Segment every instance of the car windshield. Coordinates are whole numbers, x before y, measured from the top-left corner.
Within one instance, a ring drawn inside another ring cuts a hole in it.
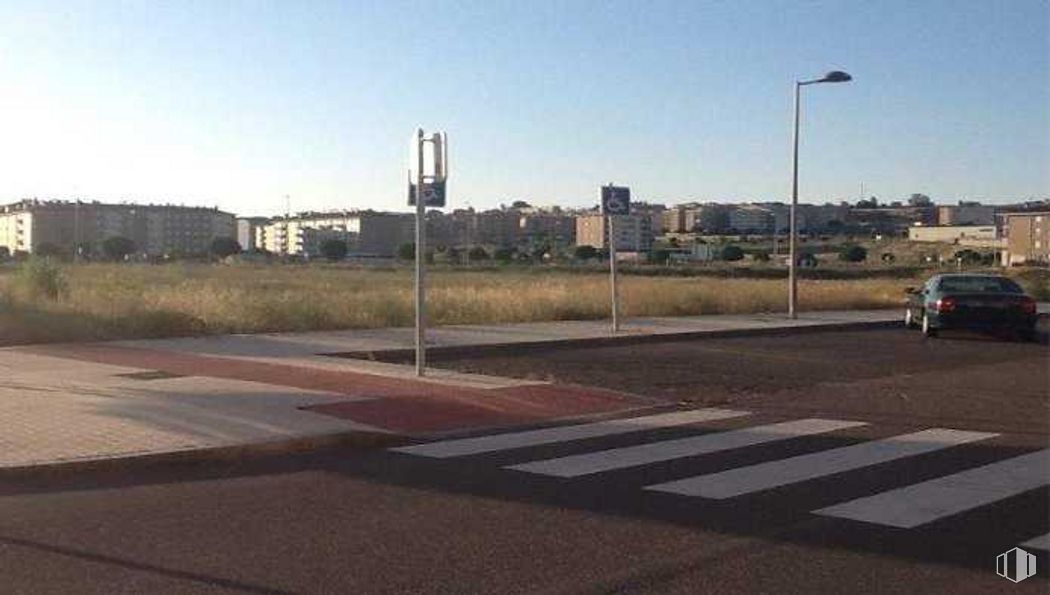
[[[971,276],[973,277],[949,277],[941,280],[939,286],[940,291],[945,292],[972,293],[1023,293],[1023,289],[1010,279],[998,277]]]

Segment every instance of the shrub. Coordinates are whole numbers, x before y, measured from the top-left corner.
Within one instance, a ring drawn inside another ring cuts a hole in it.
[[[34,254],[41,258],[60,258],[66,255],[66,253],[62,248],[55,244],[50,242],[42,242],[35,247]]]
[[[973,264],[979,264],[982,258],[980,253],[971,249],[964,249],[958,251],[953,255],[953,259],[968,265]]]
[[[574,258],[578,260],[589,260],[599,257],[599,252],[595,247],[588,245],[577,245],[574,250]]]
[[[111,236],[102,242],[102,250],[104,254],[109,260],[116,261],[121,261],[127,259],[125,258],[136,251],[136,244],[131,239],[120,236]]]
[[[881,257],[882,262],[889,264],[895,262],[896,258],[894,254],[888,252],[882,254]]]
[[[498,261],[505,264],[513,261],[517,252],[516,248],[504,246],[496,249],[494,252],[493,258]]]
[[[843,247],[839,254],[839,259],[848,262],[862,262],[866,260],[867,256],[867,250],[861,246],[857,245],[848,245]]]
[[[721,258],[726,261],[738,261],[743,259],[745,255],[743,249],[738,246],[732,245],[726,245],[721,252]]]
[[[811,253],[804,253],[798,257],[797,261],[797,265],[803,267],[812,268],[817,266],[819,262],[817,257]]]
[[[216,237],[211,243],[209,249],[209,253],[215,257],[222,259],[240,253],[242,248],[237,240],[229,237]]]
[[[32,258],[20,265],[15,274],[13,280],[15,288],[30,298],[56,300],[65,292],[67,285],[65,277],[61,269],[55,264],[43,258]]]
[[[322,256],[330,262],[335,262],[343,260],[347,256],[348,250],[348,246],[345,241],[337,239],[327,239],[321,243],[319,250]]]
[[[12,256],[10,249],[6,246],[0,246],[0,262],[8,261]]]
[[[765,251],[760,251],[753,252],[753,259],[757,262],[769,262],[771,258],[769,253]]]
[[[657,264],[665,264],[669,261],[670,257],[670,251],[666,249],[654,249],[650,254],[650,262]]]
[[[397,258],[401,260],[414,260],[416,251],[414,243],[406,243],[399,246],[397,250]]]
[[[483,247],[479,246],[473,246],[468,252],[467,256],[469,261],[481,261],[488,260],[489,256],[487,252]]]

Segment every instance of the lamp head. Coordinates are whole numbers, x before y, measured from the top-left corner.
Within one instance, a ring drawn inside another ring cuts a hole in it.
[[[851,75],[843,71],[836,71],[829,71],[823,78],[817,81],[823,83],[832,83],[847,82],[853,79]]]

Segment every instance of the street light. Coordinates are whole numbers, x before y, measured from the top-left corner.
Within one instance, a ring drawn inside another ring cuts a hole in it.
[[[797,318],[797,278],[796,274],[797,258],[796,246],[797,242],[797,222],[796,213],[798,198],[798,160],[800,109],[800,90],[802,86],[820,83],[838,83],[852,80],[851,74],[841,71],[830,71],[823,78],[804,81],[796,81],[794,92],[793,170],[792,189],[792,199],[789,214],[789,317],[793,319]]]

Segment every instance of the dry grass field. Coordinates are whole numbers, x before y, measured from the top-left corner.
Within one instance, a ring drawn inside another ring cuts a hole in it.
[[[408,268],[372,269],[334,266],[224,265],[191,264],[147,265],[88,264],[75,266],[41,266],[35,271],[0,271],[0,344],[214,334],[405,326],[412,324],[412,274]],[[506,270],[437,270],[428,275],[429,317],[435,325],[605,318],[608,314],[609,292],[607,276],[598,272],[580,273],[511,267]],[[621,285],[626,316],[662,316],[783,311],[786,302],[785,281],[778,279],[624,276]],[[911,279],[864,279],[856,280],[802,280],[800,294],[802,309],[845,309],[890,307],[902,304],[903,288],[917,283]]]

